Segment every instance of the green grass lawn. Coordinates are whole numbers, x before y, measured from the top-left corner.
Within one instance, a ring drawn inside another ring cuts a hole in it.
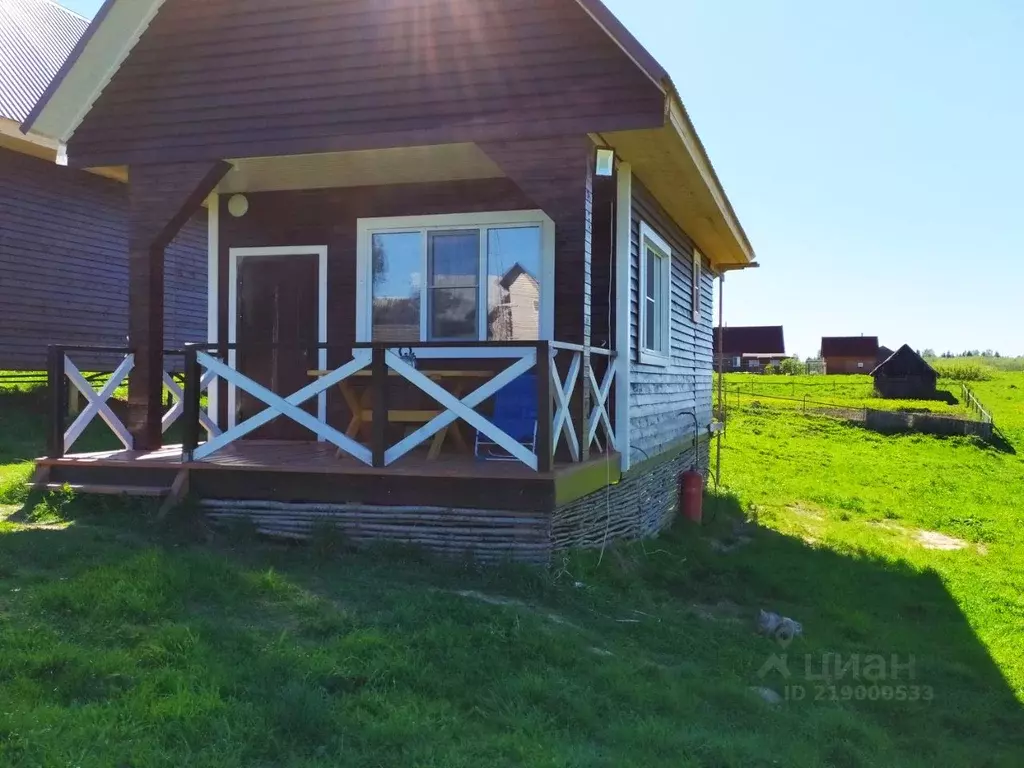
[[[1022,452],[1016,455],[961,438],[885,437],[820,416],[751,406],[734,411],[723,441],[723,489],[706,500],[707,525],[700,531],[681,524],[657,540],[575,555],[546,572],[511,567],[480,570],[467,563],[437,563],[408,548],[351,552],[337,536],[320,535],[311,546],[282,546],[256,540],[245,528],[214,535],[188,510],[158,526],[149,507],[70,498],[28,499],[16,483],[27,467],[8,468],[0,542],[0,766],[777,766],[1018,766],[1024,763],[1024,482],[1024,416],[1018,391],[994,381],[975,388]],[[0,464],[11,466],[41,450],[41,411],[0,400]],[[755,633],[754,616],[763,607],[802,621],[804,633],[786,648]],[[899,678],[880,680],[850,666],[884,661],[889,676],[895,656]],[[790,677],[763,667],[784,653]],[[766,687],[790,699],[767,704],[755,690]],[[832,668],[833,680],[817,680],[824,665]],[[836,654],[846,674],[835,680]],[[960,549],[926,549],[953,541]]]
[[[907,410],[966,416],[969,412],[962,401],[962,388],[959,382],[940,378],[938,392],[948,394],[950,401],[939,399],[924,401],[881,398],[875,394],[872,377],[865,375],[800,375],[796,376],[731,373],[725,375],[725,395],[729,406],[743,406],[759,401],[774,408],[815,411],[830,407],[841,409]]]

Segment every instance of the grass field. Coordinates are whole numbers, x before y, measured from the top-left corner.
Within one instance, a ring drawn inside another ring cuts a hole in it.
[[[652,766],[1018,766],[1024,763],[1024,481],[1024,381],[1016,373],[974,386],[1021,453],[998,451],[968,439],[877,435],[832,419],[747,404],[734,411],[723,442],[723,489],[706,500],[707,525],[700,531],[680,524],[659,540],[576,555],[545,573],[512,567],[481,571],[466,563],[436,563],[409,549],[350,552],[343,541],[325,533],[309,547],[284,547],[257,541],[244,529],[213,536],[187,511],[164,527],[154,523],[147,506],[91,503],[75,498],[26,499],[18,483],[28,470],[20,461],[40,450],[43,420],[28,399],[0,401],[0,465],[7,464],[0,539],[0,761],[5,766]],[[754,615],[763,607],[802,621],[804,633],[786,648],[755,634]],[[784,653],[790,677],[764,665]],[[767,704],[756,689],[768,688],[789,700]]]
[[[969,413],[962,399],[960,382],[944,379],[939,381],[938,392],[948,394],[949,401],[938,399],[925,401],[888,399],[875,396],[872,377],[865,375],[822,376],[818,375],[789,376],[731,373],[725,376],[725,394],[727,405],[749,406],[755,402],[762,402],[770,407],[812,411],[830,408],[847,409],[908,410],[965,416]]]

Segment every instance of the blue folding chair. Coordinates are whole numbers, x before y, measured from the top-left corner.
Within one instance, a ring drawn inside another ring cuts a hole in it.
[[[494,395],[494,404],[493,415],[489,421],[532,452],[536,452],[537,430],[537,386],[535,373],[528,373],[520,376],[506,385]],[[478,459],[491,460],[518,460],[506,450],[478,430],[476,437],[475,454]]]

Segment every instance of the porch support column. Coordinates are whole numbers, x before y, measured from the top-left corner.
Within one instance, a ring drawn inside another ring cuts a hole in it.
[[[581,460],[589,459],[589,447],[585,439],[585,426],[590,407],[591,283],[593,214],[593,173],[595,145],[586,134],[505,142],[482,143],[478,145],[534,203],[551,217],[555,224],[555,287],[553,340],[578,344],[584,347],[577,391],[572,404],[573,420],[580,438]]]
[[[164,331],[164,250],[230,168],[228,163],[215,162],[131,165],[129,183],[129,229],[128,234],[129,292],[128,345],[135,353],[135,364],[129,377],[128,417],[127,424],[137,450],[153,450],[162,446],[162,390]]]

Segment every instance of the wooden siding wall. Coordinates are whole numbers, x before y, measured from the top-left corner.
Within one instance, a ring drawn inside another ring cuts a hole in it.
[[[126,345],[128,300],[127,285],[128,246],[127,185],[6,150],[0,151],[0,370],[46,370],[46,346],[54,343],[122,346]],[[167,249],[165,265],[165,336],[168,347],[206,338],[206,220],[205,211],[193,217]],[[106,367],[112,362],[105,359],[92,364]]]
[[[248,0],[168,0],[69,143],[71,162],[84,166],[142,162],[229,158],[462,141],[497,141],[661,126],[664,121],[664,94],[573,0],[387,0]]]
[[[509,179],[484,180],[337,189],[249,193],[249,212],[242,218],[232,217],[227,210],[227,198],[222,196],[220,206],[218,324],[226,341],[229,326],[228,307],[229,250],[233,247],[328,245],[328,341],[342,348],[329,353],[329,365],[343,364],[345,351],[355,340],[356,286],[356,223],[359,218],[533,209],[539,206]],[[573,238],[566,232],[556,237],[555,333],[557,339],[573,341],[581,339],[584,308],[579,269],[579,230]],[[576,280],[573,291],[559,292],[557,285],[563,273]],[[604,281],[594,284],[594,291],[605,296],[609,288]],[[579,211],[583,211],[583,182],[579,186]]]
[[[825,360],[826,373],[831,375],[836,374],[870,374],[878,363],[877,359],[872,356],[828,356]]]
[[[706,258],[702,270],[700,323],[694,324],[692,317],[691,285],[693,244],[648,192],[639,179],[634,176],[630,279],[631,367],[631,401],[630,420],[632,459],[634,464],[654,456],[682,440],[692,438],[694,426],[691,416],[681,415],[683,411],[695,413],[699,428],[705,432],[712,418],[713,352],[713,278]],[[673,250],[671,294],[671,365],[666,367],[639,364],[640,338],[638,324],[640,233],[641,221],[645,222],[666,240]]]

